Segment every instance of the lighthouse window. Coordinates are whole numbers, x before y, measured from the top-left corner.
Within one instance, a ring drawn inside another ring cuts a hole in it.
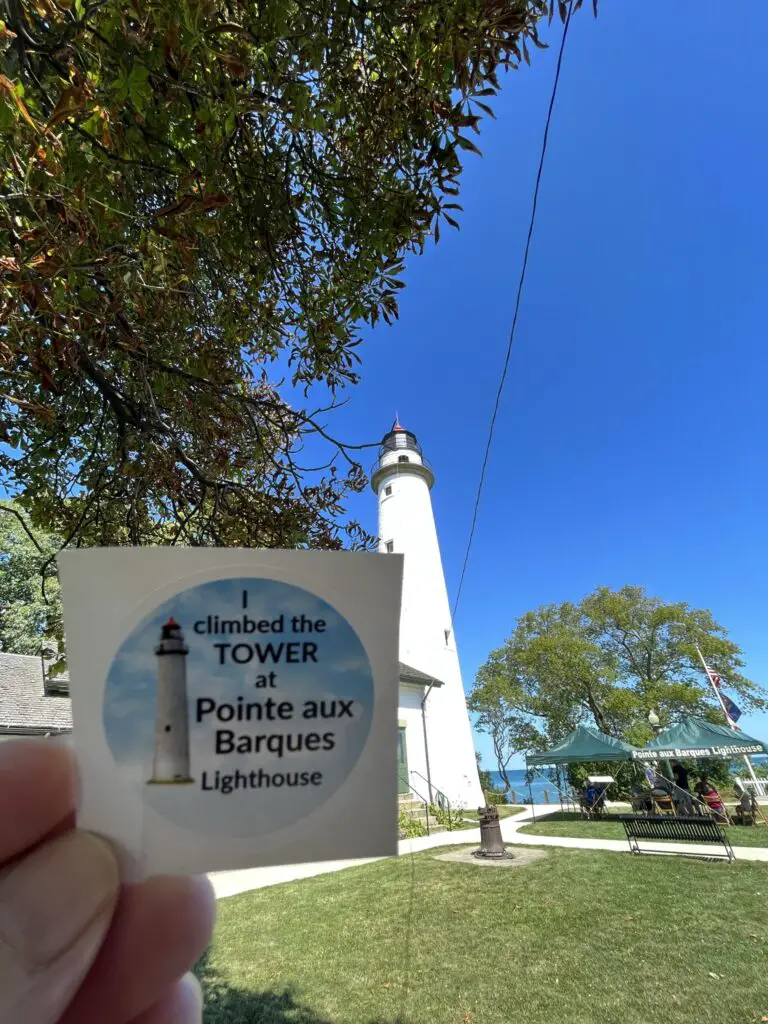
[[[171,727],[170,725],[166,725],[165,728],[165,732],[167,733],[171,732]]]
[[[449,643],[450,639],[451,630],[449,629],[445,629],[444,632],[445,641],[446,645]]]
[[[387,541],[386,544],[386,553],[393,553],[394,549],[394,542],[392,541]]]
[[[387,486],[385,489],[385,496],[391,496],[392,492],[392,486]]]
[[[398,462],[401,463],[407,463],[410,461],[409,456],[405,455],[402,455],[398,456]]]

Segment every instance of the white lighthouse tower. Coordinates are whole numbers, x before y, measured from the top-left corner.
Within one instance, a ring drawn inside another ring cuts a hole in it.
[[[172,617],[161,628],[160,644],[154,649],[158,658],[155,737],[152,784],[176,784],[191,783],[189,748],[189,731],[186,674],[186,660],[188,653],[180,626]]]
[[[396,422],[382,440],[371,482],[379,500],[379,552],[404,554],[404,568],[400,630],[400,672],[398,778],[400,793],[411,793],[435,803],[443,793],[454,806],[477,807],[484,803],[478,772],[430,493],[435,479],[415,435]]]

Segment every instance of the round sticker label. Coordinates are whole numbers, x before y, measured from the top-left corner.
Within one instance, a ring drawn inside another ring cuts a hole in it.
[[[114,758],[157,814],[192,832],[231,837],[258,837],[295,823],[324,803],[346,780],[364,749],[373,716],[374,682],[366,652],[354,629],[328,602],[304,589],[272,579],[240,577],[201,583],[163,601],[139,622],[118,649],[107,676],[103,717],[105,733]]]

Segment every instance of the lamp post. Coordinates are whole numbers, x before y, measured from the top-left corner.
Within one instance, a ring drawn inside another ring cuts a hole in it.
[[[652,709],[648,711],[647,720],[654,733],[658,737],[663,730],[659,716],[655,710]],[[664,774],[669,780],[673,780],[673,774],[669,759],[663,759]]]

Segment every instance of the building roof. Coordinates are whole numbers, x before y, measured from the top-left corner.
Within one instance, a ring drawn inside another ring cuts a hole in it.
[[[34,734],[69,731],[72,727],[71,701],[68,696],[50,695],[45,692],[42,664],[39,657],[0,652],[0,735],[9,733]]]
[[[399,673],[400,681],[420,686],[427,687],[431,686],[438,687],[443,685],[443,681],[437,679],[400,661],[399,666]]]

